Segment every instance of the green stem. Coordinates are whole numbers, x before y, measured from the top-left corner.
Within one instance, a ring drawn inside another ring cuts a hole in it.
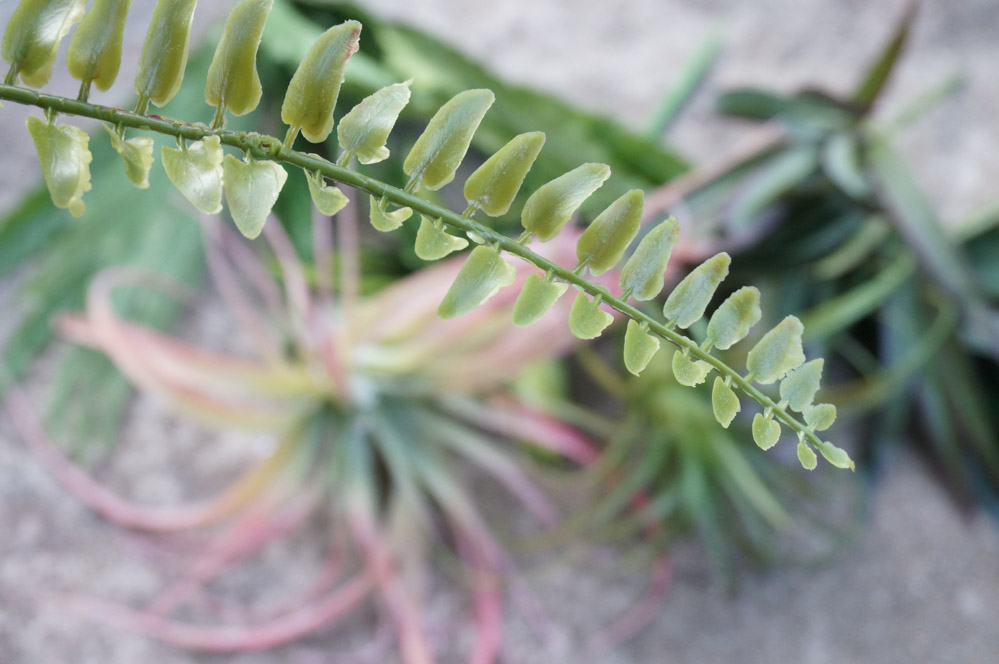
[[[605,287],[592,283],[581,276],[581,270],[569,270],[535,253],[531,249],[475,220],[463,217],[451,210],[420,198],[408,192],[321,158],[292,150],[273,137],[222,130],[122,110],[41,93],[15,86],[0,85],[0,99],[37,107],[66,114],[92,118],[114,124],[173,136],[179,139],[200,140],[210,135],[217,135],[223,144],[239,149],[254,158],[276,161],[310,171],[317,171],[331,180],[359,189],[403,207],[408,207],[430,218],[438,219],[454,229],[476,234],[489,244],[525,260],[545,272],[586,292],[593,297],[599,297],[611,308],[640,323],[646,323],[652,332],[698,359],[705,361],[715,370],[795,432],[805,432],[805,439],[817,446],[823,442],[801,422],[727,364],[700,348],[696,342],[610,293]]]
[[[85,102],[88,100],[89,94],[91,88],[92,80],[82,80],[80,88],[77,96],[78,101]]]

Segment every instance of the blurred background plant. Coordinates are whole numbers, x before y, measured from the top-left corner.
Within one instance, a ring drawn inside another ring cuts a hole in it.
[[[465,88],[490,87],[498,99],[472,144],[482,159],[524,130],[545,130],[548,144],[524,184],[527,191],[585,160],[610,164],[616,177],[581,211],[584,220],[628,188],[659,189],[648,197],[647,220],[676,209],[695,235],[674,257],[692,264],[722,249],[734,254],[731,291],[748,282],[764,290],[765,321],[803,310],[809,350],[826,357],[835,385],[820,398],[835,403],[855,424],[836,431],[857,439],[869,470],[876,469],[886,443],[914,440],[936,461],[946,485],[966,504],[995,505],[998,471],[995,401],[998,275],[994,268],[999,214],[994,209],[953,224],[942,224],[891,143],[919,113],[955,87],[947,80],[888,120],[875,116],[878,99],[901,54],[915,13],[910,10],[851,97],[840,98],[810,89],[791,96],[746,88],[720,98],[718,111],[759,123],[760,146],[732,161],[693,167],[658,139],[708,72],[718,44],[710,40],[642,135],[537,92],[506,85],[441,42],[411,28],[385,23],[350,6],[277,2],[258,56],[264,89],[284,89],[306,46],[327,26],[354,17],[365,23],[362,50],[351,62],[341,104],[344,109],[383,85],[418,76],[410,103],[389,148],[400,155],[439,104]],[[826,504],[832,490],[858,496],[859,487],[808,482],[782,458],[756,451],[738,420],[728,432],[714,422],[707,399],[675,385],[667,372],[650,371],[641,378],[622,377],[595,358],[600,346],[554,372],[574,377],[528,391],[540,410],[560,415],[597,438],[610,431],[605,455],[582,479],[606,490],[580,527],[596,538],[648,537],[649,524],[662,524],[656,544],[667,545],[691,529],[699,535],[717,569],[729,575],[738,556],[762,562],[786,560],[774,538],[795,520],[823,536],[826,548],[838,545],[856,514],[833,527],[813,506]],[[103,141],[94,141],[93,189],[84,218],[75,222],[50,207],[44,188],[28,197],[0,226],[0,274],[38,257],[23,295],[28,307],[5,351],[6,364],[20,377],[51,339],[49,321],[58,313],[83,307],[87,286],[108,264],[141,267],[197,285],[203,276],[201,234],[159,170],[144,193],[121,186],[120,164]],[[53,436],[74,441],[69,453],[86,463],[108,453],[132,395],[128,383],[102,354],[77,348],[60,356],[47,412]],[[368,297],[424,266],[412,251],[415,227],[392,237],[365,237],[354,255],[316,253],[306,182],[292,179],[274,210],[303,266],[297,269],[314,287],[326,280],[343,289],[343,261],[359,265],[357,291]],[[136,323],[166,330],[180,312],[173,300],[131,290],[116,298],[116,311]],[[209,119],[199,89],[210,59],[210,47],[192,55],[185,87],[164,113],[172,117]],[[252,119],[232,118],[234,130],[265,127],[277,110],[271,102]],[[390,181],[401,180],[398,161],[390,159],[373,172]],[[314,427],[351,431],[324,411]],[[142,225],[116,211],[143,208]],[[373,426],[392,428],[395,415],[375,418]],[[280,261],[272,256],[263,271],[276,275]],[[600,402],[599,418],[579,411]],[[559,465],[548,455],[536,454],[542,464]],[[313,429],[299,431],[302,440],[318,435]],[[461,207],[443,190],[441,202]],[[102,391],[79,388],[100,381]]]

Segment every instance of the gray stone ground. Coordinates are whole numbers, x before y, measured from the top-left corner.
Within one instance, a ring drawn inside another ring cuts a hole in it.
[[[709,576],[701,550],[694,544],[681,545],[675,555],[675,580],[662,612],[643,633],[616,650],[596,655],[583,647],[582,638],[639,590],[645,578],[594,560],[569,559],[530,579],[550,624],[544,639],[534,635],[516,615],[510,621],[508,662],[690,663],[857,662],[884,664],[920,662],[987,664],[999,659],[999,538],[993,521],[959,514],[916,460],[902,450],[893,456],[874,491],[867,522],[857,544],[826,567],[790,567],[765,575],[744,575],[740,592],[733,597]],[[745,127],[714,118],[709,107],[713,93],[730,85],[760,84],[790,91],[807,81],[844,91],[886,35],[903,2],[759,0],[755,2],[651,0],[618,3],[520,0],[486,4],[459,0],[367,0],[371,11],[408,20],[451,40],[510,79],[553,90],[584,106],[615,114],[636,126],[645,120],[663,89],[714,26],[722,28],[727,46],[708,86],[671,133],[671,141],[702,162],[721,157],[746,140]],[[6,421],[0,418],[0,663],[166,664],[348,662],[328,649],[351,641],[349,629],[267,653],[222,657],[192,654],[85,622],[59,611],[53,591],[78,591],[122,600],[150,595],[160,580],[145,544],[94,517],[55,485],[29,457]],[[959,94],[933,110],[903,135],[902,146],[937,205],[951,221],[995,200],[999,166],[999,93],[994,73],[999,60],[999,11],[994,0],[926,1],[910,52],[891,91],[885,115],[952,72],[966,73],[969,82]],[[149,499],[176,500],[184,487],[163,463],[199,453],[199,465],[224,471],[236,465],[247,440],[223,439],[206,448],[198,431],[171,422],[153,403],[137,404],[126,445],[107,476],[117,486]],[[253,568],[261,574],[285,573],[291,585],[304,583],[318,553],[307,533],[276,546]],[[0,137],[0,210],[8,207],[38,174],[19,165],[26,148],[22,135]],[[0,292],[0,337],[10,329],[13,279]],[[227,329],[210,312],[194,323],[196,333],[216,338]],[[430,609],[440,616],[458,609],[457,599],[441,591]],[[224,3],[201,2],[201,16],[223,13]],[[19,110],[8,104],[0,111],[5,127]],[[136,23],[152,3],[135,2]],[[15,2],[0,4],[4,24]]]

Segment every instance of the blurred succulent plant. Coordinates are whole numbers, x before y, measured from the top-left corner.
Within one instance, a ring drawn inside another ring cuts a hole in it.
[[[273,646],[329,624],[374,596],[395,624],[405,662],[430,662],[431,649],[421,608],[428,554],[436,542],[451,548],[462,563],[479,630],[472,661],[492,661],[499,646],[502,576],[510,560],[476,507],[477,491],[468,486],[454,465],[460,461],[504,486],[544,523],[551,524],[558,515],[552,503],[530,479],[519,450],[503,433],[511,433],[574,463],[590,462],[596,453],[581,433],[508,397],[493,408],[481,398],[494,395],[524,367],[565,353],[575,342],[566,329],[569,304],[558,305],[529,331],[507,327],[514,297],[500,295],[464,318],[445,321],[435,315],[438,302],[461,266],[452,260],[412,275],[371,296],[357,299],[350,289],[357,275],[346,275],[347,294],[334,296],[327,282],[312,290],[305,281],[305,271],[279,224],[269,224],[265,232],[281,269],[281,279],[271,278],[266,263],[214,219],[205,221],[209,264],[219,292],[260,358],[254,360],[202,349],[119,317],[111,303],[114,290],[124,286],[164,287],[162,280],[127,269],[108,269],[89,288],[86,314],[62,318],[59,328],[66,337],[105,352],[131,381],[181,414],[213,428],[263,432],[275,442],[270,454],[211,500],[168,508],[142,507],[108,492],[71,465],[32,423],[17,392],[12,393],[13,414],[51,470],[86,504],[120,525],[157,532],[215,528],[216,535],[187,569],[141,612],[81,598],[76,605],[89,614],[185,646],[219,651],[248,650]],[[342,563],[340,581],[324,595],[301,601],[262,625],[197,626],[170,617],[207,582],[319,510],[328,515],[332,559]],[[551,259],[564,260],[573,247],[556,241]],[[528,277],[528,265],[522,263],[514,275],[520,283]],[[329,255],[319,245],[319,264],[329,266]]]

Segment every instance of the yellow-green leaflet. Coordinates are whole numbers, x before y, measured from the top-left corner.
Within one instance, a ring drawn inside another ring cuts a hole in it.
[[[443,223],[437,219],[430,219],[421,215],[421,223],[416,236],[414,248],[417,256],[424,260],[431,261],[440,259],[455,251],[461,250],[469,245],[466,239],[450,235],[444,229]]]
[[[726,383],[722,377],[717,376],[714,382],[712,392],[712,402],[713,412],[716,419],[724,428],[728,428],[738,412],[741,410],[741,405],[739,400],[733,389]]]
[[[577,296],[570,311],[569,326],[573,335],[580,339],[587,340],[598,337],[613,321],[613,316],[600,307],[600,301],[596,299],[590,299],[584,292],[580,291]]]
[[[814,405],[807,409],[803,413],[806,425],[810,428],[816,431],[822,431],[827,429],[832,426],[836,418],[837,412],[836,407],[832,404],[824,403]]]
[[[86,210],[81,196],[91,189],[89,165],[92,159],[88,146],[89,139],[86,133],[74,126],[50,124],[34,116],[28,116],[27,127],[37,150],[44,178],[52,200],[57,207],[68,208],[73,216],[79,216]]]
[[[327,184],[322,176],[317,172],[305,171],[311,198],[317,210],[324,215],[330,216],[338,214],[350,201],[343,192],[335,186]]]
[[[70,39],[67,56],[68,70],[73,77],[84,82],[93,82],[99,90],[107,90],[115,80],[120,66],[123,32],[131,0],[94,0],[93,5],[83,18]]]
[[[486,89],[474,89],[460,92],[443,105],[432,118],[404,161],[403,169],[406,174],[419,181],[426,190],[437,190],[453,180],[455,172],[466,154],[472,138],[482,119],[495,100],[493,92]]]
[[[243,0],[232,11],[227,19],[222,37],[216,49],[208,72],[205,93],[206,102],[213,107],[223,107],[238,116],[254,110],[261,99],[262,90],[255,64],[256,55],[266,21],[273,4],[273,0]]]
[[[726,350],[746,336],[750,330],[761,318],[761,311],[759,303],[761,293],[754,287],[748,286],[739,289],[730,295],[716,310],[708,323],[706,339],[710,342],[712,346],[721,350]]]
[[[6,29],[0,49],[3,59],[12,66],[6,82],[14,85],[18,73],[25,84],[36,88],[44,86],[50,78],[60,41],[83,15],[87,0],[22,0],[14,10]]]
[[[363,164],[370,164],[382,161],[391,154],[385,144],[403,108],[409,103],[411,80],[385,87],[368,96],[347,113],[340,121],[337,130],[339,145],[344,152],[355,156]]]
[[[660,340],[655,336],[648,333],[647,325],[641,325],[633,319],[629,319],[624,342],[623,355],[625,365],[628,371],[637,376],[645,369],[660,347]]]
[[[684,330],[702,317],[715,292],[728,273],[730,258],[727,253],[722,252],[705,261],[693,270],[672,290],[664,305],[663,316],[669,321]]]
[[[644,201],[643,191],[635,189],[626,193],[608,206],[586,229],[580,237],[577,244],[577,258],[581,264],[585,264],[593,275],[600,275],[615,266],[639,229]]]
[[[161,151],[161,160],[168,177],[177,189],[199,210],[208,214],[218,213],[222,208],[223,174],[222,170],[223,152],[218,136],[212,135],[201,140],[190,143],[185,150],[163,147]]]
[[[752,350],[748,352],[746,366],[754,380],[762,384],[769,384],[781,379],[791,370],[801,365],[805,360],[802,345],[803,326],[795,316],[789,316],[764,335]]]
[[[817,457],[815,453],[811,448],[804,440],[800,440],[797,446],[797,456],[803,468],[807,470],[813,470],[817,465]]]
[[[512,264],[501,257],[496,249],[486,246],[477,246],[469,255],[438,309],[438,315],[445,320],[469,312],[497,293],[499,289],[511,285],[516,277],[516,269]]]
[[[466,201],[480,209],[487,215],[495,217],[507,213],[524,180],[545,142],[545,134],[541,132],[530,132],[516,136],[494,154],[467,178],[463,191]]]
[[[408,207],[403,207],[393,211],[389,212],[383,209],[375,197],[371,195],[370,199],[369,212],[370,222],[375,229],[382,232],[388,232],[396,229],[412,215],[412,209]]]
[[[675,217],[670,217],[657,226],[644,237],[621,271],[619,283],[623,292],[630,292],[634,300],[645,301],[655,298],[663,288],[665,271],[673,248],[679,236],[679,227]]]
[[[672,369],[677,382],[684,386],[693,387],[703,383],[712,367],[709,363],[702,360],[696,360],[678,348],[674,353],[672,360]]]
[[[781,399],[787,401],[791,409],[802,413],[811,406],[815,396],[819,389],[822,372],[824,364],[824,360],[820,358],[811,361],[793,370],[781,381],[779,390]]]
[[[227,206],[237,227],[243,235],[250,239],[256,238],[262,230],[268,216],[287,178],[287,173],[283,167],[272,161],[257,161],[247,162],[226,154],[223,164],[223,179]]]
[[[109,134],[112,146],[122,158],[126,174],[131,182],[140,189],[145,189],[149,187],[149,174],[153,161],[153,139],[147,136],[141,136],[126,140],[119,137],[114,128],[105,124],[101,124]]]
[[[752,432],[754,440],[761,449],[767,450],[774,446],[780,438],[781,430],[779,423],[773,419],[765,417],[762,413],[757,413],[754,418],[752,425]]]
[[[282,121],[294,130],[300,130],[307,140],[314,143],[324,142],[331,132],[334,124],[333,114],[348,59],[358,48],[361,24],[356,21],[347,21],[325,31],[310,48],[290,82],[283,101],[281,115]]]
[[[196,0],[158,0],[146,37],[140,57],[135,82],[135,90],[139,97],[137,111],[143,113],[148,100],[162,108],[180,89],[187,60],[190,31]]]
[[[599,188],[609,178],[611,171],[608,165],[595,163],[586,163],[554,179],[537,189],[527,200],[522,211],[521,222],[526,231],[533,233],[542,241],[549,241],[557,235],[583,202]]]
[[[826,460],[833,465],[838,468],[854,470],[856,465],[845,451],[827,442],[822,442],[816,445],[819,451]]]
[[[529,325],[542,317],[568,289],[568,284],[549,281],[536,273],[530,273],[515,303],[512,314],[514,324],[521,327]]]

